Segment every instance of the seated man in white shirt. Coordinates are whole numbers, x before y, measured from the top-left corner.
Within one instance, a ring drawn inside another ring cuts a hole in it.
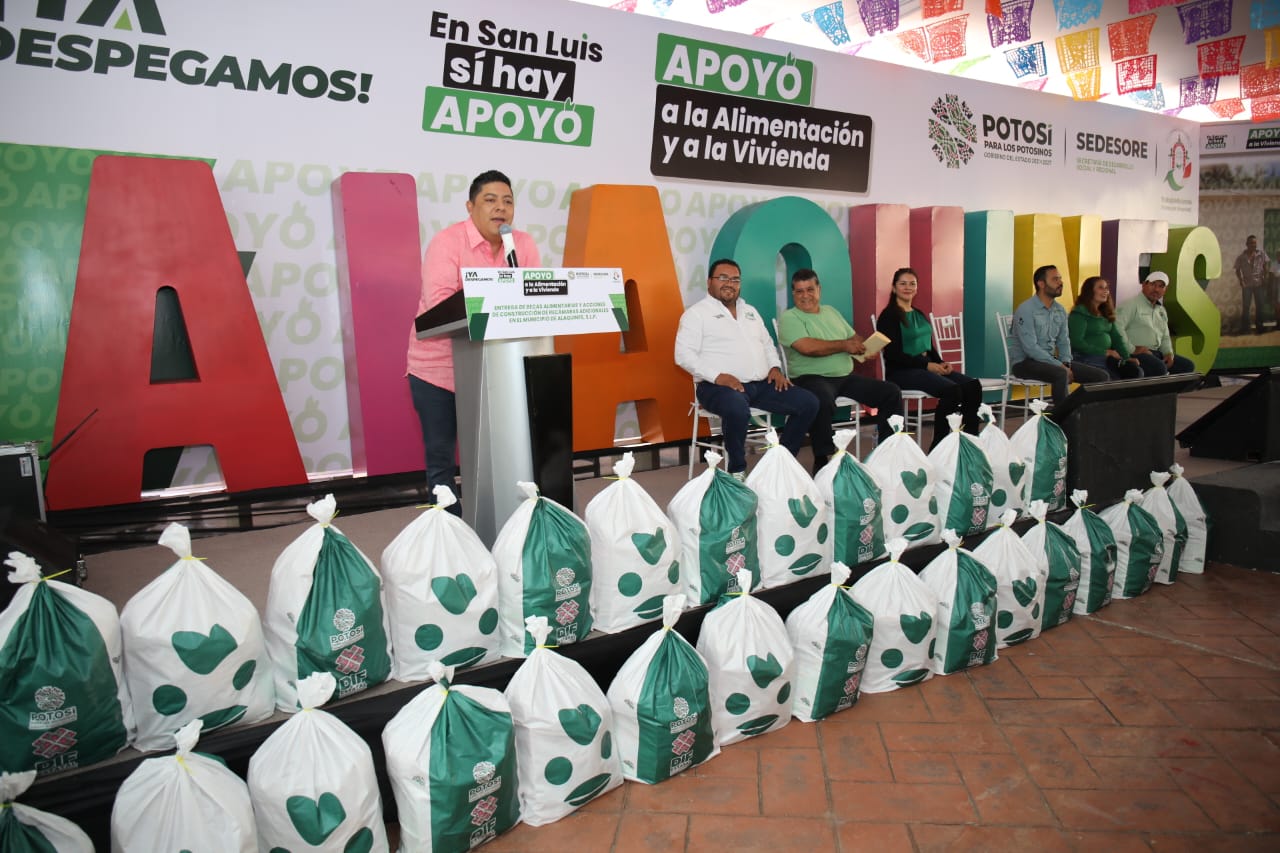
[[[710,264],[707,297],[688,308],[681,317],[675,344],[675,362],[693,376],[699,405],[720,417],[729,472],[742,480],[746,468],[745,445],[751,407],[788,416],[779,441],[794,454],[800,446],[818,409],[818,399],[809,391],[793,386],[781,370],[776,348],[755,308],[740,300],[741,271],[733,260],[721,259]]]

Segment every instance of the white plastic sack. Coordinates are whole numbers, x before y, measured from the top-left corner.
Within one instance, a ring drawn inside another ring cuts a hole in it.
[[[525,620],[530,616],[545,616],[553,627],[553,635],[556,645],[567,645],[585,639],[594,624],[590,600],[593,579],[590,538],[585,524],[577,515],[553,500],[539,495],[535,483],[517,482],[517,487],[526,497],[500,530],[492,550],[499,572],[500,651],[506,657],[523,657],[533,650],[532,641],[526,637]]]
[[[20,584],[8,606],[0,614],[0,767],[10,771],[35,770],[41,776],[85,766],[108,758],[130,744],[134,735],[134,717],[127,686],[121,672],[122,650],[116,607],[107,599],[61,581],[42,579],[39,566],[27,555],[12,551],[4,562],[14,570],[8,574],[9,583]]]
[[[992,471],[993,481],[990,509],[988,515],[989,524],[994,524],[996,519],[1008,508],[1020,513],[1024,505],[1022,493],[1027,467],[1026,461],[1014,453],[1009,438],[998,425],[990,405],[983,403],[978,408],[978,419],[985,424],[976,439],[986,454]]]
[[[524,822],[537,827],[562,818],[593,799],[623,783],[619,754],[614,747],[612,711],[603,692],[580,664],[551,650],[545,643],[551,630],[544,616],[529,616],[527,626],[535,647],[513,675],[504,692],[514,720],[521,816]]]
[[[1163,559],[1164,551],[1163,533],[1157,520],[1140,505],[1142,494],[1137,488],[1125,492],[1123,500],[1104,509],[1099,515],[1108,524],[1114,535],[1117,547],[1116,568],[1112,593],[1113,599],[1129,599],[1145,593],[1150,587]]]
[[[1028,510],[1037,523],[1023,535],[1023,541],[1029,551],[1037,557],[1045,573],[1042,629],[1046,630],[1068,622],[1072,616],[1079,586],[1081,556],[1073,538],[1060,526],[1046,519],[1046,508],[1043,501],[1032,501]]]
[[[1074,539],[1081,558],[1080,580],[1073,611],[1078,614],[1092,613],[1110,603],[1116,567],[1117,548],[1115,538],[1109,525],[1087,506],[1088,495],[1086,490],[1073,490],[1071,499],[1077,510],[1062,527]]]
[[[1155,518],[1161,529],[1163,544],[1163,555],[1152,582],[1171,585],[1176,579],[1182,548],[1187,538],[1187,527],[1172,502],[1164,486],[1171,475],[1165,471],[1155,471],[1150,474],[1152,485],[1143,495],[1139,504]]]
[[[937,444],[927,456],[937,475],[936,488],[939,507],[940,524],[944,530],[952,530],[961,536],[975,535],[984,531],[995,518],[990,513],[994,484],[992,467],[982,447],[974,438],[961,431],[962,415],[953,412],[947,419],[952,431]]]
[[[1015,456],[1025,461],[1027,466],[1024,478],[1022,497],[1025,507],[1035,500],[1045,501],[1050,512],[1066,508],[1067,439],[1061,428],[1044,414],[1049,404],[1043,400],[1033,400],[1029,405],[1034,414],[1010,438],[1011,449]]]
[[[704,453],[707,469],[682,487],[668,504],[668,515],[678,529],[681,542],[682,581],[687,599],[694,605],[717,601],[724,593],[737,591],[737,572],[747,568],[752,574],[753,583],[759,583],[760,571],[758,559],[757,508],[758,501],[755,492],[717,467],[722,457],[713,451]]]
[[[17,803],[13,801],[28,789],[37,776],[36,771],[32,770],[18,773],[0,772],[0,849],[8,853],[41,853],[48,850],[57,853],[94,853],[94,847],[87,834],[71,821],[53,814]]]
[[[461,669],[497,658],[499,610],[496,561],[472,529],[462,519],[447,510],[457,499],[447,486],[438,485],[432,490],[437,502],[412,521],[382,551],[381,564],[393,652],[392,677],[404,681],[426,680],[432,660]]]
[[[836,561],[831,568],[831,583],[821,588],[788,615],[785,626],[794,651],[795,673],[793,716],[801,721],[812,722],[853,706],[859,698],[862,675],[870,648],[874,624],[874,616],[854,600],[846,585],[851,572],[845,564]]]
[[[415,853],[467,850],[491,839],[520,823],[514,728],[508,704],[501,693],[491,688],[452,684],[452,669],[435,662],[429,675],[436,681],[421,691],[387,723],[382,735],[388,775],[397,806],[400,831],[400,850]]]
[[[895,434],[879,444],[867,459],[867,466],[874,471],[882,490],[882,499],[884,534],[886,539],[903,538],[912,546],[936,543],[940,541],[939,503],[936,494],[937,473],[922,450],[909,434],[903,432],[904,420],[899,414],[888,418]]]
[[[650,636],[622,665],[606,693],[614,716],[615,739],[625,779],[655,785],[715,756],[721,751],[713,734],[708,668],[700,653],[673,629],[685,605],[685,595],[671,595],[664,601],[663,627]]]
[[[770,428],[767,433],[768,449],[746,478],[746,483],[758,496],[757,521],[760,573],[759,589],[787,584],[811,574],[830,561],[831,546],[829,517],[819,489],[791,452],[777,442],[777,433]]]
[[[583,515],[590,535],[593,578],[591,593],[591,605],[595,630],[614,633],[660,618],[664,596],[681,591],[680,537],[676,526],[638,482],[631,478],[635,457],[628,451],[613,469],[618,479],[600,492],[588,504]]]
[[[1047,576],[1044,559],[1032,554],[1011,527],[1017,516],[1013,510],[1006,510],[999,520],[997,527],[973,552],[976,558],[990,570],[997,580],[997,601],[996,630],[997,648],[1005,648],[1039,636],[1041,632]]]
[[[997,606],[997,582],[993,574],[969,551],[960,547],[961,540],[955,531],[946,528],[942,535],[948,547],[928,564],[918,577],[934,594],[937,600],[937,642],[932,648],[930,666],[934,674],[945,675],[967,668],[991,663],[997,658],[996,649],[997,644],[993,629]]]
[[[898,561],[908,545],[904,539],[898,538],[888,542],[890,559],[867,573],[853,586],[852,595],[857,602],[872,613],[875,619],[871,646],[860,689],[868,693],[886,692],[931,678],[930,660],[937,634],[936,616],[937,602],[933,591],[909,568]]]
[[[307,506],[307,512],[316,522],[282,550],[272,569],[263,628],[272,665],[277,708],[287,712],[297,711],[296,681],[314,672],[331,672],[337,681],[337,698],[345,698],[382,682],[391,674],[390,634],[383,600],[381,579],[373,563],[330,522],[338,510],[331,494]]]
[[[721,747],[781,728],[791,722],[794,673],[793,651],[783,620],[771,606],[750,594],[750,576],[744,569],[737,578],[741,593],[730,593],[704,617],[696,647],[706,662],[710,675],[710,695],[712,706],[712,722],[717,744]]]
[[[261,743],[249,761],[248,782],[261,850],[301,850],[340,853],[388,850],[382,806],[371,750],[364,740],[336,717],[320,709],[336,689],[336,680],[327,672],[317,672],[299,681],[296,692],[301,709]]]
[[[1199,499],[1189,481],[1182,476],[1184,471],[1183,467],[1175,463],[1170,469],[1173,478],[1166,488],[1170,498],[1187,526],[1187,538],[1178,567],[1179,572],[1194,574],[1204,573],[1207,536],[1207,515]]]
[[[831,526],[826,554],[833,560],[851,566],[871,561],[886,554],[882,511],[882,490],[875,473],[846,450],[855,434],[853,430],[837,430],[833,437],[837,452],[813,479],[820,494]]]
[[[201,721],[196,719],[184,726],[175,736],[177,752],[171,755],[146,759],[123,781],[117,793],[111,815],[111,846],[113,853],[153,853],[157,851],[218,851],[222,853],[256,853],[258,846],[254,814],[247,785],[218,759],[193,751],[201,731]]]
[[[172,749],[174,732],[193,719],[201,718],[204,733],[226,726],[263,720],[274,711],[274,687],[258,611],[246,596],[193,555],[189,530],[181,524],[170,523],[161,534],[159,544],[175,552],[179,560],[133,596],[121,612],[120,622],[124,651],[124,671],[131,697],[136,697],[137,749],[144,751]]]

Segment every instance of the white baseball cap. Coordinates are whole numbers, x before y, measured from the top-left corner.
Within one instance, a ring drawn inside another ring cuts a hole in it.
[[[1151,282],[1159,282],[1168,285],[1170,281],[1168,275],[1162,271],[1150,271],[1144,279],[1144,283]]]

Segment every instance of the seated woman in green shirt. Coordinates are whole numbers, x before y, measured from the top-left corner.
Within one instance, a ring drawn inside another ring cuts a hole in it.
[[[1072,352],[1075,359],[1106,370],[1112,379],[1141,378],[1145,375],[1139,362],[1132,354],[1123,335],[1115,323],[1115,307],[1111,297],[1109,283],[1101,276],[1091,276],[1084,281],[1076,304],[1068,317],[1068,329]]]

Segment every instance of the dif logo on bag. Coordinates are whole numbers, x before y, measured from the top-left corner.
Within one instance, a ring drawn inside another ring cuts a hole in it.
[[[30,712],[28,730],[43,732],[32,741],[32,751],[38,759],[34,764],[38,777],[79,767],[78,752],[72,749],[77,743],[76,733],[65,726],[78,721],[77,706],[63,707],[66,699],[65,692],[56,686],[46,685],[35,691],[34,698],[38,711]]]
[[[496,774],[496,766],[490,761],[481,761],[473,766],[472,774],[477,786],[468,790],[468,801],[474,804],[470,816],[472,824],[477,827],[470,835],[469,843],[473,847],[496,836],[498,831],[496,815],[499,806],[498,793],[502,786],[502,776]]]
[[[694,758],[693,749],[696,739],[696,732],[692,731],[698,720],[698,712],[690,713],[690,706],[687,700],[682,697],[676,696],[673,703],[673,712],[677,718],[670,725],[670,732],[675,736],[671,748],[672,756],[669,766],[669,775],[674,775],[692,766]]]

